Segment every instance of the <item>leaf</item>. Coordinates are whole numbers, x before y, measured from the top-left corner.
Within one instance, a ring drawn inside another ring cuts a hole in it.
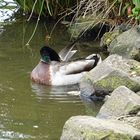
[[[140,0],[133,0],[133,4],[134,4],[136,8],[140,9]]]

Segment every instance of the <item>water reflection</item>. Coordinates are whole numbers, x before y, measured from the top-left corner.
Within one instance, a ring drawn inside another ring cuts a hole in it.
[[[81,103],[81,101],[79,97],[80,96],[73,96],[68,93],[72,91],[76,92],[74,91],[78,92],[79,91],[79,87],[78,85],[68,86],[48,86],[40,85],[35,83],[31,83],[32,91],[36,94],[36,98],[42,100],[47,98],[51,100],[56,100],[58,102],[64,103],[62,102],[69,103],[77,103],[75,102],[79,103],[77,102]],[[50,92],[49,93],[49,94],[46,93]]]
[[[94,102],[92,98],[88,98],[83,96],[80,96],[80,98],[85,106],[86,114],[92,116],[96,116],[100,108],[103,104],[103,100],[98,100],[94,99]]]
[[[4,22],[5,20],[9,21],[7,20],[14,20],[14,18],[12,19],[9,18],[17,11],[17,4],[12,0],[2,0],[4,1],[0,1],[0,22]]]

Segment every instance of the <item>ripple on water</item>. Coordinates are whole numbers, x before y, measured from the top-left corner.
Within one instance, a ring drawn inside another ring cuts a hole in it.
[[[65,103],[63,102],[68,103],[79,103],[77,102],[81,103],[81,101],[78,95],[69,95],[69,92],[79,92],[79,88],[78,85],[66,86],[45,86],[33,83],[31,83],[32,91],[35,93],[36,97],[36,98],[41,99],[46,99],[53,100],[63,103],[61,102]]]
[[[5,93],[5,91],[14,91],[14,88],[12,87],[10,87],[6,85],[4,85],[0,83],[0,93]]]

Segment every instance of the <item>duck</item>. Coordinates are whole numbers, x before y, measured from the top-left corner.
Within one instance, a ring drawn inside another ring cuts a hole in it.
[[[77,50],[73,50],[73,47],[67,47],[63,49],[58,53],[55,50],[48,46],[43,46],[40,50],[40,54],[41,58],[39,62],[32,71],[30,76],[32,81],[33,82],[39,84],[46,85],[59,86],[74,85],[79,83],[82,76],[99,64],[102,60],[101,61],[101,56],[98,54],[92,54],[86,57],[79,60],[74,60],[72,61],[70,60],[73,55],[77,52]]]

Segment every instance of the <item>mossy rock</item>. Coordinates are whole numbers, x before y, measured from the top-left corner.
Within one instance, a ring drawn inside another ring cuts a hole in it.
[[[130,58],[140,61],[140,33],[137,29],[137,27],[136,27],[134,28],[133,28],[129,30],[124,32],[118,36],[112,41],[108,47],[108,52],[109,50],[110,54],[117,54],[127,58]]]
[[[61,140],[133,140],[134,137],[138,135],[140,135],[140,132],[136,129],[131,126],[130,126],[119,121],[114,121],[98,119],[90,116],[74,116],[76,117],[71,117],[65,124],[63,128],[62,137],[61,135]]]
[[[89,132],[84,132],[84,134],[83,134],[85,138],[85,140],[93,140],[93,139],[97,140],[101,140],[105,139],[110,140],[133,140],[127,135],[122,134],[118,133],[114,133],[113,131],[96,131],[95,129],[94,133],[92,130],[92,132],[88,131]]]
[[[104,48],[108,49],[107,48],[114,39],[119,35],[120,35],[120,31],[118,30],[114,30],[116,31],[106,32],[101,39],[100,46],[100,47]]]
[[[85,17],[81,16],[77,18],[76,19],[75,23],[74,23],[68,28],[68,32],[72,35],[73,38],[78,38],[80,35],[81,41],[83,40],[86,41],[93,41],[93,40],[101,38],[105,32],[107,32],[109,29],[109,25],[99,23],[98,25],[95,20],[95,19],[98,20],[96,16],[92,15],[90,15]],[[100,18],[99,19],[100,21]]]
[[[126,76],[120,75],[120,74],[116,72],[113,72],[109,74],[109,75],[102,79],[94,83],[94,87],[97,89],[102,89],[100,88],[105,89],[109,90],[107,91],[112,91],[118,87],[123,85],[134,91],[137,91],[135,92],[139,91],[140,87],[140,84],[139,83],[132,80]]]

